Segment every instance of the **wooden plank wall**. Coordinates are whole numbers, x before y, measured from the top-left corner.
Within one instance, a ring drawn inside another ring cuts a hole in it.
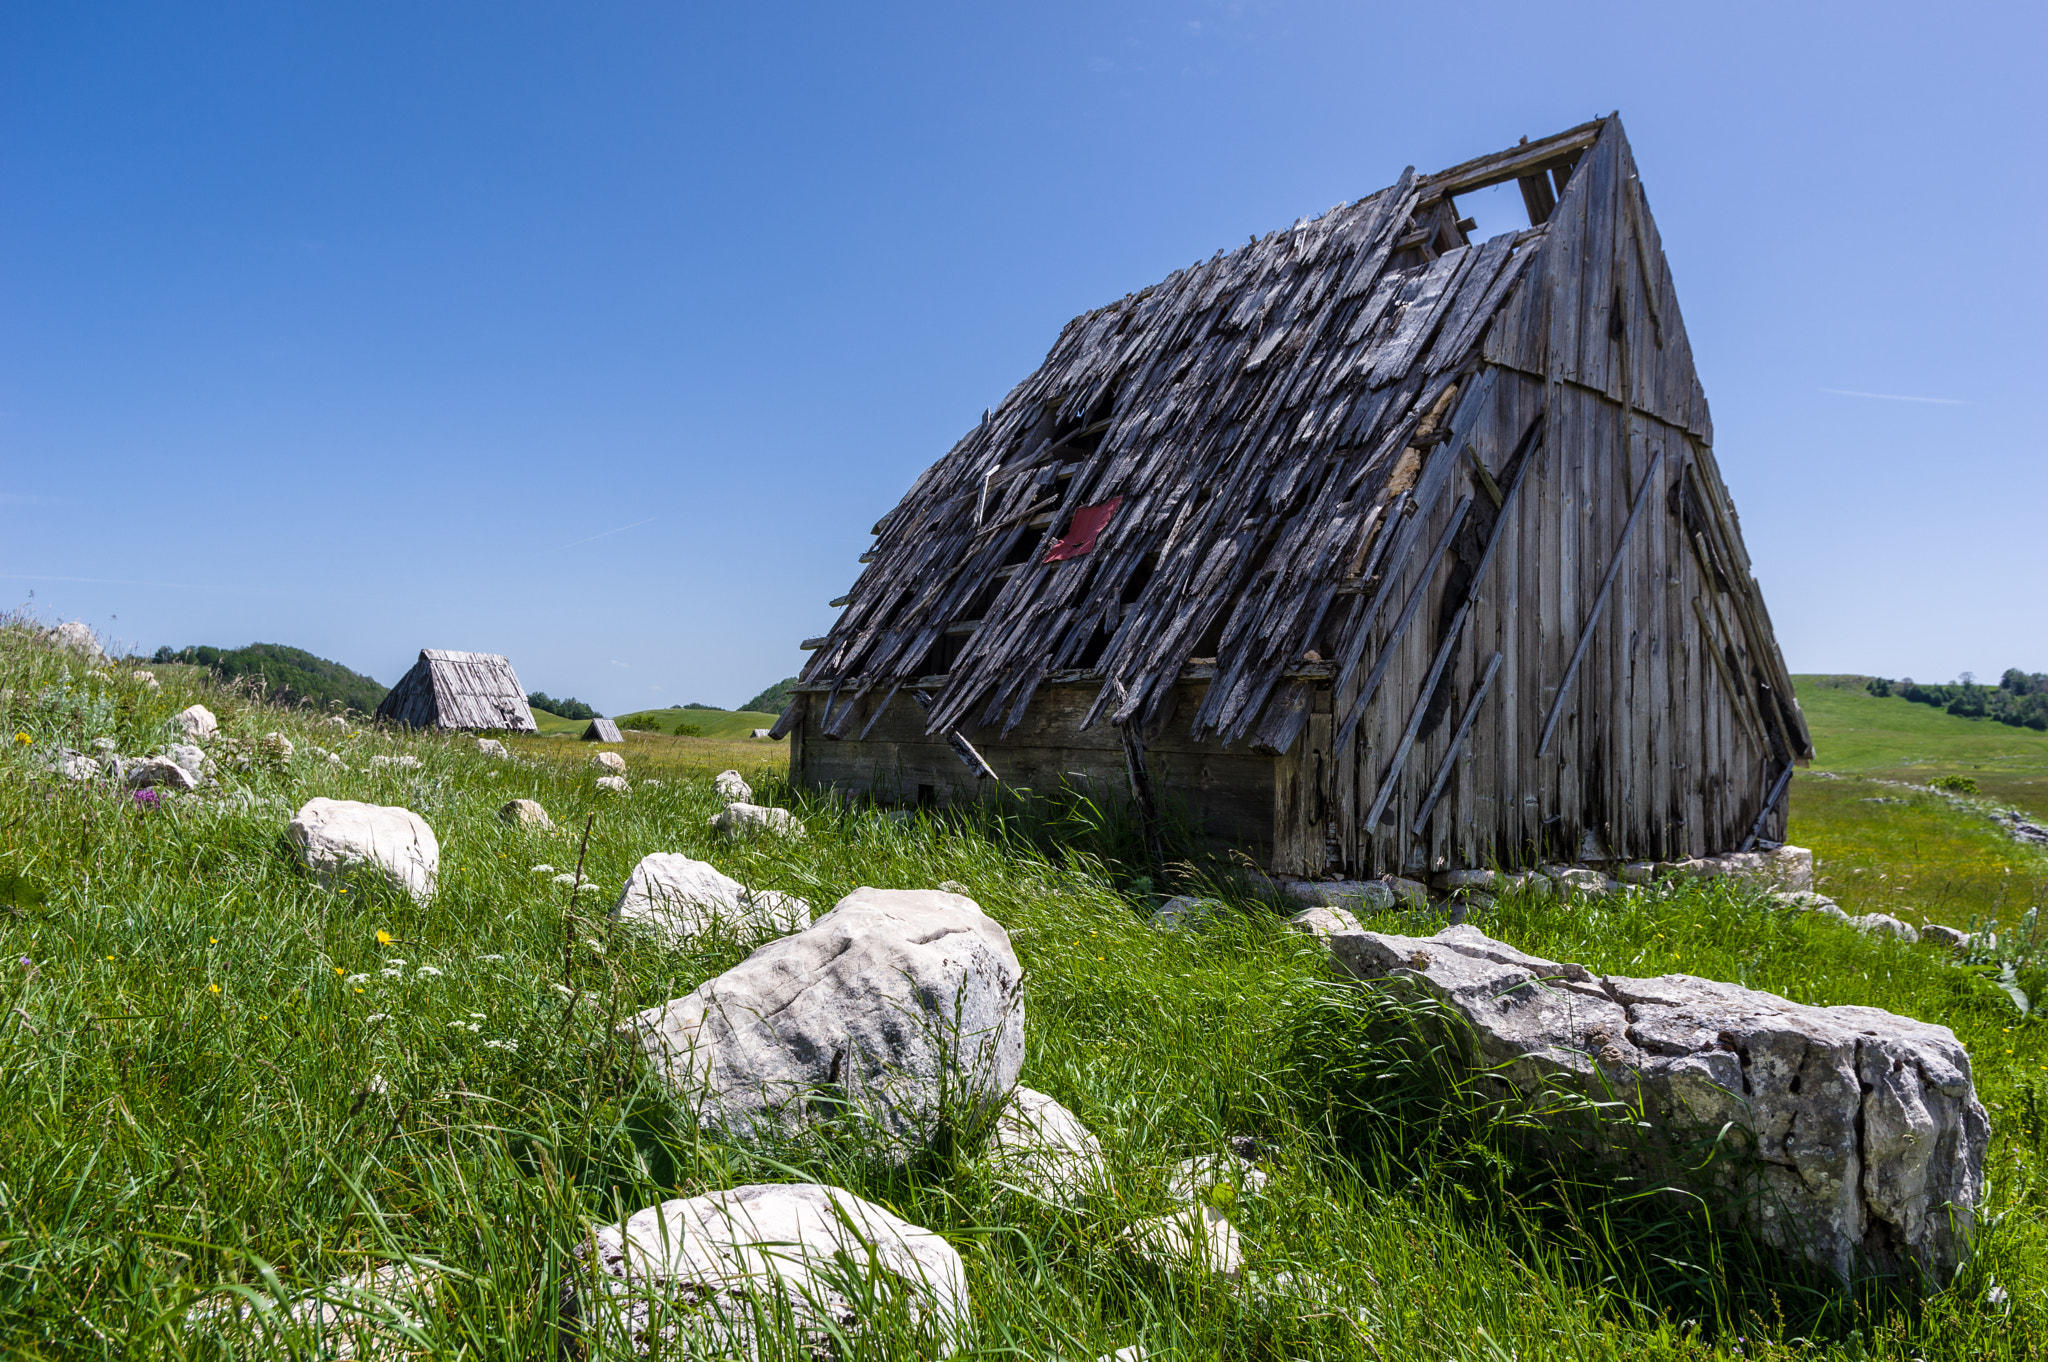
[[[907,691],[896,693],[872,728],[867,728],[880,695],[862,701],[847,732],[855,736],[832,741],[818,730],[825,695],[811,694],[804,719],[792,730],[791,779],[798,787],[837,790],[892,803],[918,803],[921,786],[940,804],[971,802],[991,795],[987,780],[975,777],[943,739],[925,735],[925,716]],[[1164,724],[1147,742],[1148,768],[1167,816],[1184,818],[1213,845],[1247,849],[1263,861],[1273,852],[1276,757],[1252,753],[1244,743],[1228,749],[1218,739],[1190,740],[1189,720],[1200,708],[1208,682],[1180,682]],[[1105,722],[1083,731],[1078,725],[1100,689],[1097,684],[1049,685],[1041,689],[1020,724],[1005,735],[995,726],[965,732],[1006,786],[1051,791],[1065,783],[1120,801],[1129,794],[1120,730]]]
[[[1602,852],[1623,859],[1672,859],[1732,848],[1746,835],[1777,769],[1705,647],[1695,598],[1711,613],[1729,609],[1685,547],[1671,489],[1691,454],[1687,433],[1643,413],[1630,413],[1624,448],[1621,405],[1575,385],[1560,385],[1541,451],[1528,473],[1443,684],[1451,688],[1438,720],[1409,752],[1386,816],[1376,828],[1359,828],[1414,710],[1439,640],[1435,625],[1448,573],[1428,587],[1436,597],[1397,645],[1397,658],[1359,727],[1355,748],[1334,763],[1328,801],[1339,813],[1340,868],[1349,873],[1414,873],[1465,866],[1509,866]],[[1546,384],[1523,374],[1501,373],[1491,413],[1474,428],[1472,446],[1498,481],[1513,447],[1546,404]],[[1645,505],[1545,756],[1534,751],[1633,503],[1655,461]],[[1423,831],[1411,829],[1458,727],[1457,721],[1496,650],[1504,659]],[[1455,496],[1444,496],[1433,519],[1446,519]]]

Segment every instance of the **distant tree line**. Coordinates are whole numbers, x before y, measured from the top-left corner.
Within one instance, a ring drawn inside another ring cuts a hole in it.
[[[787,707],[797,681],[797,677],[789,677],[769,687],[740,708],[746,711],[779,714]]]
[[[585,720],[602,717],[601,713],[588,705],[573,698],[555,699],[540,691],[528,693],[527,700],[531,708],[542,710],[557,717],[574,720]]]
[[[2039,731],[2048,731],[2048,675],[2007,669],[1996,686],[1979,685],[1970,673],[1964,673],[1956,683],[1924,685],[1906,677],[1897,681],[1872,677],[1865,686],[1870,694],[1881,697],[1896,695],[1908,701],[1933,706],[1960,717],[1992,719],[2013,726],[2023,726]]]
[[[373,714],[388,692],[388,688],[340,664],[289,646],[258,643],[233,650],[200,645],[177,649],[161,646],[152,657],[153,663],[203,666],[223,679],[260,678],[272,700],[327,709],[337,707],[366,715]]]

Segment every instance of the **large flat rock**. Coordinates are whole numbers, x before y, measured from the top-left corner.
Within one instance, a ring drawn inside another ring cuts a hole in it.
[[[707,863],[673,853],[654,853],[643,858],[634,868],[613,910],[620,920],[644,925],[681,944],[721,927],[753,939],[799,931],[810,924],[810,905],[800,898],[773,890],[752,891]]]
[[[1949,1029],[1867,1007],[1811,1007],[1755,990],[1680,974],[1648,979],[1594,975],[1583,966],[1533,957],[1462,925],[1423,939],[1358,931],[1328,938],[1333,958],[1361,980],[1400,981],[1447,1005],[1471,1025],[1478,1063],[1492,1068],[1531,1099],[1562,1089],[1600,1100],[1638,1100],[1671,1167],[1686,1163],[1725,1125],[1748,1134],[1748,1158],[1718,1158],[1708,1191],[1722,1194],[1723,1210],[1767,1242],[1824,1263],[1846,1282],[1867,1273],[1917,1269],[1946,1283],[1967,1254],[1989,1136],[1988,1118],[1974,1091],[1968,1055]]]
[[[895,891],[861,887],[806,929],[768,944],[683,998],[643,1011],[632,1020],[644,1047],[677,1090],[696,1102],[700,1121],[732,1136],[760,1138],[791,1135],[820,1119],[845,1120],[899,1157],[928,1145],[949,1119],[972,1124],[1008,1097],[1022,1067],[1024,1030],[1023,973],[1004,929],[964,896],[938,891]]]

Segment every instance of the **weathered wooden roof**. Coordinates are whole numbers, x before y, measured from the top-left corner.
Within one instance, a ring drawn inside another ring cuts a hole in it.
[[[1152,722],[1185,669],[1214,676],[1192,730],[1233,742],[1248,732],[1287,677],[1353,677],[1372,621],[1374,579],[1388,554],[1413,551],[1403,521],[1421,464],[1475,403],[1482,360],[1545,371],[1551,367],[1555,310],[1590,306],[1605,326],[1608,303],[1532,284],[1561,221],[1582,236],[1588,214],[1621,214],[1656,242],[1617,119],[1605,119],[1425,178],[1408,169],[1393,186],[1195,265],[1067,324],[1042,365],[924,474],[880,525],[869,563],[799,680],[831,736],[848,736],[857,695],[918,685],[932,732],[1019,721],[1036,688],[1049,680],[1101,681],[1085,721]],[[1709,441],[1712,437],[1660,250],[1645,306],[1668,364],[1649,374],[1549,373],[1545,376],[1603,388]],[[1518,178],[1537,226],[1472,244],[1452,196]],[[1059,563],[1043,560],[1076,511],[1122,498],[1092,551]],[[1505,338],[1490,335],[1501,316],[1515,321]]]
[[[608,743],[619,743],[624,741],[615,720],[609,718],[599,717],[592,720],[581,735],[581,740]]]
[[[413,727],[471,730],[537,731],[525,694],[509,660],[502,655],[423,649],[414,665],[385,698],[376,715]]]

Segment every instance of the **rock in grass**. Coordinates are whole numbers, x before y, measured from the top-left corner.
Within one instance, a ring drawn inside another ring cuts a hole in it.
[[[972,1127],[1015,1087],[1023,1056],[1024,1010],[1021,969],[1004,929],[965,897],[932,891],[892,891],[861,887],[803,931],[769,943],[685,997],[640,1013],[631,1020],[643,1046],[674,1089],[696,1105],[700,1122],[734,1137],[792,1136],[818,1121],[837,1120],[893,1158],[927,1146],[949,1124]]]
[[[187,1319],[198,1328],[210,1332],[226,1324],[264,1350],[274,1345],[281,1355],[297,1355],[304,1344],[314,1345],[307,1355],[358,1362],[401,1362],[417,1355],[416,1346],[405,1332],[422,1329],[422,1318],[434,1302],[439,1275],[431,1269],[398,1264],[387,1264],[328,1282],[318,1290],[299,1294],[283,1307],[266,1298],[256,1305],[240,1295],[202,1302],[187,1313]]]
[[[190,741],[200,742],[217,735],[219,728],[215,715],[203,705],[194,703],[174,716],[174,720]]]
[[[1290,880],[1279,882],[1280,891],[1285,898],[1305,906],[1337,908],[1368,912],[1388,910],[1395,906],[1398,898],[1392,886],[1381,880],[1355,881],[1312,881]]]
[[[202,778],[169,756],[155,756],[124,764],[124,783],[131,789],[143,789],[147,788],[186,791],[196,789]]]
[[[1768,1243],[1816,1261],[1847,1281],[1867,1267],[1950,1280],[1967,1253],[1990,1130],[1975,1092],[1968,1055],[1949,1029],[1861,1006],[1811,1007],[1738,986],[1678,974],[1646,979],[1594,975],[1581,966],[1528,956],[1469,927],[1452,927],[1427,939],[1363,933],[1332,937],[1332,953],[1353,975],[1432,998],[1469,1023],[1475,1065],[1489,1069],[1537,1104],[1559,1110],[1545,1095],[1562,1088],[1598,1101],[1641,1102],[1649,1128],[1622,1122],[1577,1131],[1606,1156],[1648,1160],[1665,1177],[1679,1176],[1723,1132],[1753,1132],[1754,1160],[1718,1159],[1718,1177],[1693,1184],[1731,1219]]]
[[[616,775],[606,775],[598,778],[594,783],[596,788],[610,793],[622,795],[630,793],[630,784],[625,777]]]
[[[1159,930],[1174,931],[1200,927],[1205,921],[1228,910],[1220,900],[1198,896],[1176,895],[1163,900],[1147,920],[1149,925]]]
[[[1290,929],[1323,939],[1340,932],[1356,932],[1364,929],[1352,912],[1340,907],[1315,907],[1299,912],[1287,920]]]
[[[1971,943],[1970,935],[1950,926],[1928,922],[1919,929],[1921,939],[1947,946],[1955,950],[1962,950]]]
[[[1846,923],[1858,931],[1870,935],[1887,935],[1909,943],[1917,943],[1921,937],[1919,931],[1903,921],[1888,914],[1874,913],[1845,917]]]
[[[710,821],[710,827],[727,837],[739,837],[769,833],[786,836],[804,836],[804,829],[789,810],[735,802],[727,805],[723,812]]]
[[[481,737],[476,740],[477,751],[481,756],[498,759],[508,758],[510,754],[503,742],[497,739],[485,737]]]
[[[1206,1272],[1232,1281],[1242,1276],[1243,1258],[1239,1236],[1223,1212],[1214,1206],[1200,1205],[1130,1226],[1119,1240],[1144,1260],[1167,1270]]]
[[[421,765],[419,758],[408,753],[394,756],[388,755],[372,756],[368,764],[372,769],[401,770],[417,770]]]
[[[423,901],[433,896],[438,870],[439,846],[433,831],[426,821],[408,809],[321,797],[305,803],[286,829],[286,836],[299,853],[303,864],[325,885],[366,874],[373,875]]]
[[[1799,912],[1816,912],[1840,922],[1849,922],[1849,917],[1831,898],[1808,891],[1792,892],[1779,891],[1772,897],[1786,907]]]
[[[109,660],[90,626],[81,621],[71,621],[57,626],[49,632],[51,640],[57,647],[76,654],[93,664],[105,664]]]
[[[535,800],[521,798],[509,801],[500,808],[498,814],[499,820],[511,826],[532,828],[543,831],[552,831],[555,826],[544,807]]]
[[[747,1185],[642,1209],[620,1224],[597,1229],[579,1251],[596,1271],[578,1277],[566,1310],[594,1354],[737,1357],[838,1355],[834,1333],[850,1335],[857,1345],[875,1310],[888,1310],[920,1336],[905,1355],[950,1356],[970,1316],[964,1263],[946,1240],[842,1189],[813,1184]],[[792,1328],[797,1337],[762,1336]]]
[[[714,779],[714,790],[720,799],[728,803],[750,804],[753,797],[752,789],[738,771],[729,769],[719,773]]]
[[[680,854],[656,853],[644,857],[635,867],[612,911],[622,921],[646,925],[681,945],[722,926],[746,938],[787,935],[810,925],[810,904],[799,898],[774,890],[752,891],[709,864]]]
[[[601,751],[593,754],[593,764],[611,773],[622,774],[627,768],[623,756],[616,752]]]
[[[999,1178],[1022,1187],[1045,1201],[1069,1206],[1090,1192],[1107,1186],[1109,1173],[1100,1143],[1070,1110],[1047,1095],[1019,1085],[996,1118],[987,1147],[986,1161]]]
[[[1223,1199],[1233,1203],[1238,1193],[1259,1193],[1268,1184],[1268,1175],[1251,1160],[1233,1153],[1195,1156],[1179,1161],[1169,1176],[1167,1194],[1173,1201],[1183,1204],[1214,1204],[1219,1199],[1216,1189],[1226,1187],[1230,1190]]]

